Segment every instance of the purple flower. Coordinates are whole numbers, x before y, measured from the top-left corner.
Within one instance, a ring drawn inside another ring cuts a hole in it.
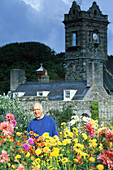
[[[29,137],[28,142],[30,145],[34,144],[34,139],[30,138]]]
[[[14,128],[17,124],[16,120],[12,120],[12,121]]]
[[[24,142],[23,146],[25,150],[28,150],[30,148],[29,144],[25,143]]]

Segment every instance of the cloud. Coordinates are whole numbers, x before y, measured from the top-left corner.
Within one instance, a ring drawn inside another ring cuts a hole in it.
[[[74,0],[2,0],[0,3],[0,44],[1,46],[9,43],[16,42],[21,42],[34,41],[44,43],[49,46],[57,52],[63,52],[65,49],[65,30],[64,25],[62,22],[64,19],[64,14],[68,13],[73,1]],[[109,22],[113,23],[113,17],[112,19],[113,14],[112,9],[112,0],[110,0],[103,2],[103,0],[96,0],[99,7],[103,14],[108,14]],[[113,51],[111,47],[112,46],[111,42],[113,42],[113,24],[110,24],[109,23],[108,30],[108,44],[109,42],[108,51],[113,54]],[[81,4],[81,9],[87,11],[92,4],[93,0],[84,0]],[[78,4],[81,0],[77,0]]]
[[[39,11],[41,7],[41,1],[39,0],[23,0],[25,3],[29,5],[36,10]]]

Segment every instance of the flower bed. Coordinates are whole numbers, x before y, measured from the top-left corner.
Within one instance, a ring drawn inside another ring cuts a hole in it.
[[[66,127],[66,123],[64,122],[61,123],[62,130],[59,134],[59,136],[50,137],[48,133],[46,132],[36,140],[37,135],[31,131],[31,138],[27,139],[27,132],[19,132],[14,116],[14,115],[10,114],[6,114],[6,121],[1,123],[0,126],[0,166],[1,170],[9,169],[24,170],[82,170],[102,170],[113,169],[113,127],[108,127],[110,128],[104,126],[100,127],[96,124],[94,120],[90,120],[86,123],[82,123],[79,128],[73,125],[71,131]]]

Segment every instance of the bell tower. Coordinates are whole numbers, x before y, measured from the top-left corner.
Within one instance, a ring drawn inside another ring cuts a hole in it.
[[[102,85],[103,79],[103,64],[107,59],[107,27],[109,23],[108,21],[108,17],[107,15],[103,15],[99,8],[99,6],[94,1],[88,11],[81,11],[80,6],[75,2],[77,1],[73,1],[71,8],[70,7],[69,13],[64,15],[64,20],[63,22],[65,26],[65,78],[66,80],[79,81],[87,81],[87,86],[91,87],[94,82],[101,82]]]

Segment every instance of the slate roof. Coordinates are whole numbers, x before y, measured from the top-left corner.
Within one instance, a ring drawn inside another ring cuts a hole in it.
[[[87,92],[89,88],[86,87],[86,82],[74,82],[66,81],[68,82],[64,81],[51,81],[48,83],[31,82],[27,82],[24,84],[22,84],[17,88],[15,92],[25,92],[25,95],[23,96],[37,96],[37,91],[50,91],[49,96],[48,94],[48,99],[51,100],[63,100],[63,90],[77,90],[77,92],[73,98],[72,100],[82,100],[85,95]]]
[[[109,91],[109,90],[113,91],[113,60],[107,60],[105,66],[104,65],[103,78],[103,83],[106,90]]]

